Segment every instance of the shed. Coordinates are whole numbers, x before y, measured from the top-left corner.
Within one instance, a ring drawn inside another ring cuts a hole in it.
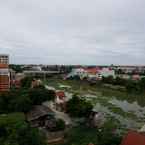
[[[54,112],[49,108],[45,106],[41,105],[36,105],[34,106],[33,106],[32,110],[26,114],[27,121],[30,122],[32,127],[36,127],[45,125],[45,121],[49,119],[50,118],[54,118]]]

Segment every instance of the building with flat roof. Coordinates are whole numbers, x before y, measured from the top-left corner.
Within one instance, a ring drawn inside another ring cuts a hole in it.
[[[0,92],[3,91],[8,91],[10,87],[10,80],[9,65],[9,56],[4,54],[0,54]]]

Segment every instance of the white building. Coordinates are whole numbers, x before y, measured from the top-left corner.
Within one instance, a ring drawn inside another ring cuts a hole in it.
[[[72,69],[71,73],[68,74],[67,78],[78,76],[81,78],[79,79],[82,79],[88,76],[87,71],[86,71],[82,68],[75,68],[77,69]]]
[[[67,79],[68,78],[76,76],[79,76],[81,80],[82,79],[84,78],[93,79],[100,80],[103,78],[101,77],[106,77],[113,76],[114,79],[115,77],[115,71],[109,68],[90,68],[86,69],[82,68],[76,68],[78,69],[73,69],[72,72],[67,75]]]
[[[99,70],[98,76],[101,77],[106,77],[113,76],[114,79],[115,77],[115,71],[109,68],[103,68]]]

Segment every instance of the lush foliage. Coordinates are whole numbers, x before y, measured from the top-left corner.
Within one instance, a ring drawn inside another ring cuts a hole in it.
[[[73,96],[73,98],[68,101],[67,104],[67,111],[71,116],[76,117],[84,117],[88,116],[91,111],[93,107],[93,105],[88,101],[84,98],[80,98],[77,96]]]
[[[65,128],[65,123],[62,119],[58,119],[56,122],[56,132],[58,130],[59,131],[60,130],[64,130]]]
[[[29,111],[32,107],[32,105],[35,105],[40,104],[44,101],[51,100],[53,100],[55,96],[55,92],[53,91],[46,90],[45,88],[33,88],[35,89],[23,90],[15,90],[8,92],[7,92],[0,94],[0,113],[4,113],[17,112],[25,112]]]
[[[145,78],[143,78],[139,81],[135,81],[129,80],[126,85],[126,88],[128,92],[131,92],[136,93],[134,92],[139,93],[144,93],[145,91]]]
[[[29,90],[28,94],[32,102],[32,104],[33,104],[37,105],[38,103],[38,105],[47,100],[49,101],[50,100],[54,100],[55,96],[55,92],[51,90],[48,90],[44,88],[39,87],[41,88],[34,88]]]
[[[114,80],[113,76],[108,76],[110,77],[103,77],[102,80],[103,83],[108,83],[109,84],[116,85],[125,86],[127,81],[128,80],[123,79],[119,77],[116,77]]]
[[[32,84],[33,77],[26,77],[22,79],[21,82],[21,87],[26,88],[30,88],[31,86],[31,82]]]
[[[46,140],[38,130],[30,127],[28,123],[25,120],[24,114],[20,112],[27,112],[32,109],[32,105],[42,104],[40,103],[44,102],[42,101],[53,100],[55,96],[55,92],[54,91],[46,90],[44,86],[40,86],[36,88],[30,89],[32,78],[24,78],[22,81],[22,88],[18,90],[14,89],[8,92],[0,93],[0,141],[0,145],[45,145],[47,144],[43,141],[47,141]],[[65,123],[61,121],[63,120],[58,120],[56,123],[56,130],[61,130],[65,128]],[[13,114],[8,114],[11,113]]]
[[[30,110],[32,105],[32,101],[30,99],[26,91],[12,91],[8,92],[5,93],[1,94],[0,95],[0,113],[18,112],[26,112]]]
[[[55,132],[56,131],[60,131],[64,130],[66,126],[65,127],[65,122],[61,119],[57,119],[56,121],[55,119],[56,126],[50,129],[50,131]]]
[[[8,66],[15,71],[17,73],[21,73],[23,70],[21,65],[17,65],[11,64],[13,65]]]
[[[130,80],[131,79],[127,80],[123,79],[118,77],[114,79],[112,76],[108,76],[110,77],[103,77],[102,82],[105,83],[109,84],[116,85],[124,86],[126,88],[127,92],[140,93],[141,93],[145,92],[145,78],[142,78],[142,79],[138,81]]]
[[[66,136],[68,139],[66,145],[68,144],[71,145],[89,145],[87,144],[91,143],[95,145],[119,145],[121,141],[119,140],[121,140],[119,136],[120,135],[115,134],[114,132],[116,128],[116,125],[115,125],[113,120],[108,120],[103,126],[103,127],[96,129],[98,128],[89,128],[83,125],[84,126],[78,126],[74,128],[72,128]]]
[[[0,144],[3,145],[46,145],[45,140],[40,134],[40,132],[36,129],[31,128],[28,124],[27,122],[26,124],[25,118],[23,113],[12,113],[14,114],[0,115]]]

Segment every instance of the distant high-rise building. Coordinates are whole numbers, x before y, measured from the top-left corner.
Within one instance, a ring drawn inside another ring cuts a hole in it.
[[[4,55],[0,54],[0,92],[3,91],[8,91],[10,87],[10,80],[9,65],[9,56],[8,55]]]

